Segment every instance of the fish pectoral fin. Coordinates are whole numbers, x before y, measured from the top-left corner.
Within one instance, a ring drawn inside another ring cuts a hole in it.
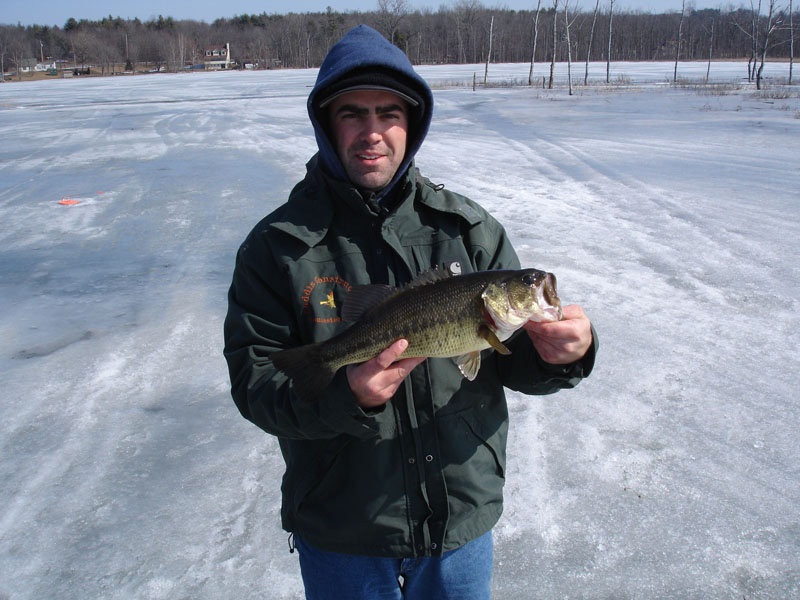
[[[479,327],[478,332],[479,336],[488,342],[491,347],[499,353],[503,355],[508,355],[512,353],[497,337],[493,330],[487,324],[483,324]]]
[[[461,355],[456,358],[456,362],[463,376],[470,381],[474,380],[480,368],[481,362],[481,356],[479,351],[474,351]]]

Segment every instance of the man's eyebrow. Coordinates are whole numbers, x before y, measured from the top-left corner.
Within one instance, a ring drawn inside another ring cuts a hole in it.
[[[365,114],[369,114],[369,108],[353,104],[344,104],[336,110],[336,114],[344,113]],[[384,106],[375,106],[375,114],[382,114],[394,112],[401,112],[406,113],[404,108],[399,102]]]
[[[368,114],[369,110],[365,107],[360,106],[353,104],[344,104],[336,110],[336,114],[345,113]]]
[[[404,107],[398,103],[385,106],[380,106],[376,107],[376,114],[379,114],[391,112],[401,112],[405,113]]]

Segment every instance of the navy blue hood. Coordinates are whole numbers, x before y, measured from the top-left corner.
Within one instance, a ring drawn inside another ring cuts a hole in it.
[[[319,150],[319,164],[328,175],[340,181],[348,181],[348,177],[337,154],[335,145],[330,141],[326,111],[318,105],[342,87],[345,80],[354,80],[358,82],[382,82],[390,79],[398,91],[414,99],[419,105],[410,109],[409,118],[409,131],[405,157],[392,182],[378,194],[379,198],[388,194],[405,174],[426,136],[431,122],[433,107],[433,95],[426,81],[416,73],[404,52],[392,44],[377,31],[365,25],[359,25],[345,34],[343,38],[330,49],[320,68],[314,87],[309,95],[307,106]]]

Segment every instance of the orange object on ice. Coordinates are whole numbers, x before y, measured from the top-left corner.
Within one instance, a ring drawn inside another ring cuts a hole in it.
[[[75,205],[79,203],[79,201],[74,199],[68,198],[64,198],[58,202],[61,205]]]

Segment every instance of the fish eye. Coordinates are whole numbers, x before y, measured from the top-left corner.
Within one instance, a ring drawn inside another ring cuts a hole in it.
[[[523,283],[528,286],[531,286],[536,284],[537,278],[535,274],[530,273],[526,273],[522,278]]]

